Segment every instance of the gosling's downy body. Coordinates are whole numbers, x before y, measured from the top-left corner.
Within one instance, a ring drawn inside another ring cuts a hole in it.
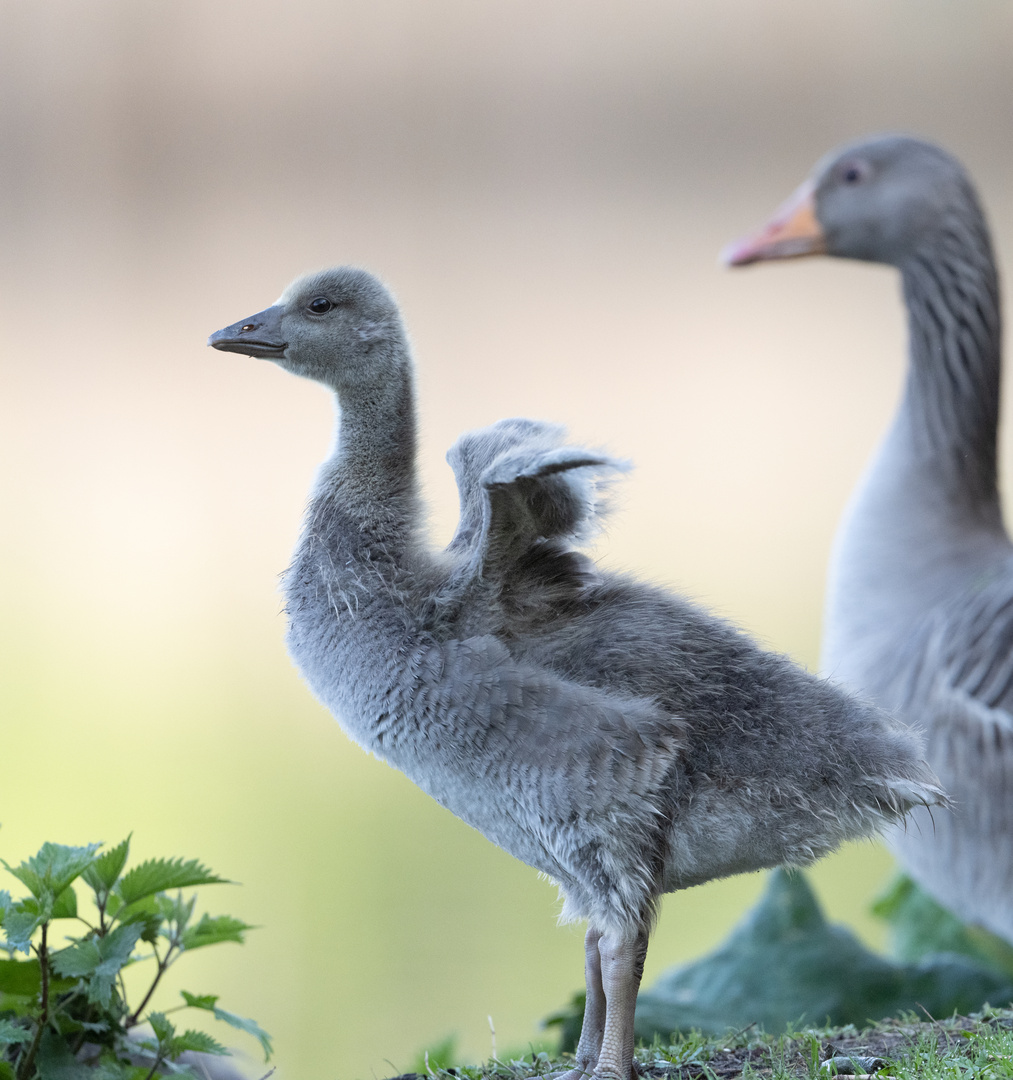
[[[340,414],[334,451],[319,472],[299,546],[285,580],[291,654],[314,691],[355,741],[398,768],[442,804],[494,842],[559,883],[567,919],[586,919],[587,1008],[573,1075],[630,1080],[634,1005],[656,903],[660,894],[728,874],[786,863],[806,863],[850,837],[866,835],[913,806],[942,798],[910,734],[880,712],[754,645],[736,629],[657,588],[597,569],[574,545],[595,525],[596,478],[623,467],[602,454],[566,445],[558,426],[514,419],[462,437],[449,454],[461,492],[461,526],[446,551],[433,551],[421,536],[412,363],[396,305],[378,281],[359,269],[338,268],[298,280],[273,307],[211,336],[217,348],[266,357],[335,391]]]
[[[997,487],[996,443],[1001,353],[999,290],[989,232],[972,184],[961,164],[940,148],[909,136],[877,136],[831,152],[765,229],[727,249],[732,264],[819,253],[890,264],[900,271],[908,318],[910,367],[897,415],[855,493],[839,529],[829,576],[822,670],[924,731],[930,763],[955,803],[952,811],[929,816],[923,811],[889,839],[903,864],[921,885],[954,913],[1013,941],[1013,550],[1003,524]]]

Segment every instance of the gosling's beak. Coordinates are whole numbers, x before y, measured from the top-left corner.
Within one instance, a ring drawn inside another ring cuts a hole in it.
[[[768,223],[755,233],[730,243],[720,254],[720,262],[731,267],[746,265],[758,261],[792,258],[826,253],[826,238],[821,225],[816,216],[815,187],[813,180],[808,179],[778,209]]]
[[[215,332],[208,338],[208,345],[220,350],[234,352],[253,357],[276,359],[282,357],[288,344],[281,336],[281,324],[284,308],[280,305],[274,305],[242,321]]]

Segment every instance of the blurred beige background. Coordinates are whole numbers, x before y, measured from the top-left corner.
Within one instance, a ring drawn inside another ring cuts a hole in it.
[[[205,890],[204,905],[262,925],[246,943],[186,959],[160,1004],[184,987],[257,1019],[275,1035],[280,1078],[379,1078],[407,1069],[420,1049],[456,1032],[465,1057],[489,1055],[491,1015],[500,1052],[543,1037],[537,1023],[582,984],[580,930],[554,926],[555,891],[349,743],[303,687],[284,656],[277,574],[286,565],[309,480],[331,437],[327,395],[259,361],[207,351],[207,333],[266,306],[298,272],[353,261],[382,274],[402,301],[418,357],[423,465],[437,544],[450,538],[457,498],[442,454],[461,431],[513,413],[552,418],[637,463],[601,551],[607,561],[674,584],[811,666],[816,664],[824,567],[837,516],[893,406],[902,371],[903,323],[890,271],[817,262],[730,274],[715,265],[723,242],[760,221],[832,144],[873,130],[906,129],[940,140],[965,159],[978,181],[1003,253],[1013,249],[1013,6],[1006,0],[644,0],[638,3],[544,0],[245,0],[0,0],[0,310],[2,317],[3,778],[0,855],[16,863],[46,840],[116,842],[133,828],[135,854],[199,856],[244,887]],[[761,888],[757,875],[668,897],[646,975],[712,947]],[[890,870],[884,851],[865,845],[824,863],[816,880],[829,910],[880,941],[864,910]]]

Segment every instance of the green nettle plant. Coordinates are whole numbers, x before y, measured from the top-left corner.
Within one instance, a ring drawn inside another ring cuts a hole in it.
[[[147,1080],[163,1074],[198,1075],[178,1060],[187,1050],[224,1056],[230,1052],[209,1034],[191,1028],[178,1033],[166,1014],[187,1008],[202,1010],[258,1039],[267,1060],[272,1050],[269,1036],[254,1022],[217,1007],[217,996],[182,993],[183,1003],[162,1011],[146,1011],[165,972],[186,952],[227,941],[242,943],[249,925],[227,915],[194,917],[196,896],[185,897],[179,889],[227,882],[196,860],[151,859],[125,872],[130,837],[99,855],[100,844],[76,847],[45,843],[37,855],[15,867],[2,863],[28,890],[29,895],[15,901],[7,891],[0,891],[0,947],[9,958],[0,960],[0,1080]],[[149,984],[136,1005],[129,1002],[123,970],[138,963],[154,964]],[[80,914],[74,883],[80,881],[89,888],[94,907],[88,918]],[[81,936],[55,935],[58,927],[74,928],[68,919],[84,926]]]

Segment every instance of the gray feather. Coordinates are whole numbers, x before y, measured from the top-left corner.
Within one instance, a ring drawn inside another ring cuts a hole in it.
[[[829,254],[891,264],[899,268],[907,309],[910,345],[907,380],[900,408],[848,509],[837,536],[828,593],[822,668],[853,690],[865,694],[919,729],[926,738],[928,759],[954,801],[953,811],[915,814],[906,829],[891,834],[891,842],[905,866],[927,891],[965,920],[979,923],[1013,942],[1013,550],[1002,521],[997,484],[996,448],[1001,352],[999,285],[988,229],[973,186],[961,164],[940,148],[906,136],[878,136],[833,152],[814,171],[815,206]]]
[[[432,797],[509,852],[559,882],[566,918],[586,918],[599,976],[589,978],[589,1018],[577,1062],[611,1076],[631,1073],[633,1005],[647,937],[660,894],[740,871],[812,860],[848,838],[869,834],[914,806],[944,800],[911,734],[883,713],[759,647],[734,628],[677,597],[623,575],[600,572],[578,548],[597,520],[597,479],[623,467],[607,456],[567,445],[559,427],[525,420],[510,420],[462,438],[449,455],[461,490],[461,526],[446,552],[434,552],[420,535],[411,362],[396,306],[379,284],[361,271],[342,268],[295,282],[266,320],[280,340],[267,343],[283,366],[331,386],[341,405],[335,452],[321,469],[292,565],[285,577],[290,653],[315,693],[354,740],[405,773]],[[214,339],[236,352],[247,323]],[[356,329],[366,320],[385,329],[364,340]]]

